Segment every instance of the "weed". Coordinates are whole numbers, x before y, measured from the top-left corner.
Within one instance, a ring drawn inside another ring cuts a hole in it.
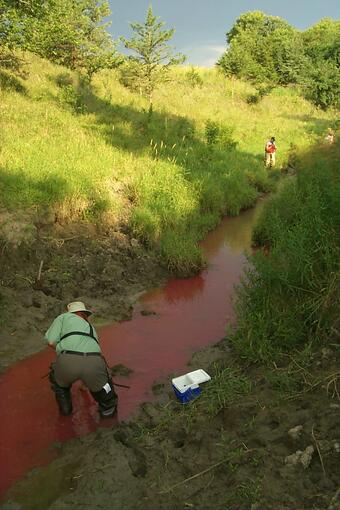
[[[82,94],[78,92],[74,89],[73,85],[70,84],[62,85],[59,96],[61,103],[67,104],[71,109],[75,113],[84,113],[86,109],[83,99]]]
[[[205,126],[205,136],[208,147],[218,146],[222,150],[231,150],[236,148],[238,143],[233,139],[234,128],[229,125],[224,125],[215,121],[207,120]]]
[[[228,407],[234,403],[239,399],[250,392],[251,388],[251,382],[242,374],[238,368],[234,367],[222,367],[215,363],[211,369],[212,379],[206,386],[204,392],[197,401],[195,401],[192,407],[197,407],[201,412],[206,413],[211,416],[215,416],[219,411]]]
[[[233,505],[229,510],[236,509],[234,505],[244,505],[246,502],[249,506],[260,500],[261,496],[261,484],[259,480],[254,480],[249,478],[244,482],[236,486],[233,490],[229,492],[226,498],[226,505]],[[239,506],[236,507],[240,508]]]
[[[280,372],[276,371],[268,371],[266,374],[266,378],[270,386],[277,390],[281,393],[286,394],[291,394],[299,390],[301,386],[301,378],[296,374],[289,373],[288,371],[284,371]]]

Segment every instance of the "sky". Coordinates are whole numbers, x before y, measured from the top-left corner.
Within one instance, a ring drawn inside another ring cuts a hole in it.
[[[259,10],[271,15],[282,17],[297,29],[303,30],[314,24],[322,18],[327,17],[340,20],[340,0],[206,0],[150,0],[109,0],[112,13],[110,20],[112,24],[109,30],[115,38],[122,36],[130,38],[132,33],[129,23],[137,21],[144,22],[148,6],[151,3],[155,15],[165,22],[164,28],[175,28],[175,34],[169,42],[176,50],[187,56],[186,64],[208,67],[212,67],[226,48],[226,34],[241,14],[250,11]],[[120,45],[119,50],[124,50]]]

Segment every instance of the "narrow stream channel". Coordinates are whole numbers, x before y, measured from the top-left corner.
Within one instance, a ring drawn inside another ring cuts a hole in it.
[[[131,389],[117,389],[120,398],[118,416],[107,421],[99,420],[95,404],[87,392],[77,383],[73,388],[74,413],[71,417],[60,417],[47,378],[41,378],[47,373],[54,354],[47,349],[12,366],[0,378],[2,401],[0,412],[0,429],[2,440],[0,448],[1,477],[0,494],[4,495],[10,486],[32,468],[48,464],[57,454],[57,443],[90,433],[100,426],[105,427],[130,418],[142,402],[154,399],[151,388],[155,379],[170,383],[169,373],[179,375],[188,371],[186,366],[194,352],[217,342],[224,336],[227,323],[233,320],[231,301],[234,285],[239,281],[246,259],[244,251],[250,249],[251,231],[261,206],[261,201],[256,208],[245,212],[235,218],[225,218],[216,230],[210,233],[202,244],[209,265],[200,275],[187,279],[171,279],[164,288],[154,290],[144,294],[134,308],[132,320],[100,328],[99,333],[103,352],[110,366],[120,362],[134,371],[128,378],[115,377],[115,381],[131,385]],[[153,313],[149,315],[140,314],[145,310]]]

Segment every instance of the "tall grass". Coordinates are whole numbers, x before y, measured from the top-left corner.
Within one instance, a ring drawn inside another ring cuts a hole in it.
[[[338,340],[340,320],[339,308],[340,284],[340,177],[339,161],[340,149],[339,145],[329,148],[319,147],[307,152],[299,158],[297,177],[287,182],[278,194],[269,200],[264,209],[254,233],[254,240],[258,245],[267,247],[269,254],[259,250],[252,258],[252,266],[238,291],[238,300],[236,306],[238,317],[238,327],[232,338],[234,344],[241,354],[254,360],[265,360],[283,351],[301,347],[305,343],[334,343]]]
[[[274,180],[263,167],[263,145],[268,136],[275,134],[279,143],[278,164],[285,164],[291,143],[307,148],[332,121],[331,115],[315,110],[293,90],[276,89],[256,105],[249,105],[246,98],[254,91],[248,84],[227,80],[214,70],[196,70],[200,78],[198,86],[193,82],[185,67],[175,70],[171,81],[160,88],[155,97],[153,117],[149,118],[147,102],[142,96],[131,92],[120,84],[118,71],[104,71],[96,77],[91,87],[75,74],[29,54],[29,78],[11,88],[8,79],[1,92],[0,130],[2,134],[0,158],[0,204],[10,209],[24,208],[53,209],[60,221],[116,218],[116,222],[127,221],[135,235],[160,252],[170,268],[184,275],[198,269],[203,262],[196,243],[224,214],[235,215],[255,202],[259,192],[272,190]],[[221,135],[214,145],[208,142],[206,127],[210,121],[218,124]]]

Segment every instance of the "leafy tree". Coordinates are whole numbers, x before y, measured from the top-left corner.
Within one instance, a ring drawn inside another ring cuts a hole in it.
[[[266,82],[284,84],[298,81],[300,71],[303,61],[301,49],[302,45],[298,34],[286,21],[274,16],[270,16],[258,11],[242,14],[227,35],[227,41],[229,47],[218,63],[227,75],[235,75],[241,78],[249,79],[256,83]]]
[[[116,66],[122,59],[117,54],[114,42],[106,30],[108,23],[103,23],[103,19],[110,14],[109,6],[107,0],[0,0],[3,4],[2,15],[2,27],[6,28],[2,32],[8,41],[13,41],[12,46],[28,50],[59,64],[64,65],[72,69],[84,69],[90,79],[100,68]]]
[[[266,37],[271,34],[276,30],[280,28],[286,28],[290,27],[287,22],[279,17],[267,15],[260,11],[252,11],[241,15],[231,29],[227,34],[227,41],[229,44],[241,34],[245,32],[257,33],[260,37]]]
[[[22,39],[19,18],[15,8],[6,0],[0,0],[0,67],[13,71],[19,74],[22,74],[22,65],[23,61],[19,56],[15,54],[15,50],[22,45]]]
[[[133,81],[135,87],[138,87],[142,92],[146,94],[149,100],[149,111],[152,111],[153,92],[159,84],[167,79],[167,72],[172,65],[183,63],[186,58],[180,54],[173,54],[173,50],[167,43],[172,37],[174,33],[174,29],[164,30],[162,28],[165,23],[160,21],[158,17],[154,16],[153,11],[150,5],[147,12],[145,23],[142,24],[137,22],[130,24],[134,34],[131,39],[122,38],[126,48],[134,51],[135,55],[129,57],[127,65],[126,80],[130,85]]]
[[[315,104],[325,110],[330,107],[340,108],[340,92],[339,69],[333,63],[325,61],[327,62],[322,62],[313,68],[310,74],[307,78],[306,91],[306,97],[312,101]]]
[[[334,21],[326,17],[302,34],[307,62],[307,68],[304,77],[304,83],[306,87],[306,96],[317,105],[324,109],[332,106],[339,107],[340,103],[340,87],[339,76],[340,54],[340,21]]]
[[[329,18],[324,18],[312,27],[302,33],[302,37],[305,49],[306,55],[314,61],[319,61],[324,59],[331,60],[338,65],[340,64],[340,21],[335,21]]]
[[[227,34],[228,48],[217,63],[226,75],[250,80],[258,86],[262,84],[271,86],[278,85],[298,84],[303,85],[306,97],[322,108],[339,105],[339,83],[338,76],[340,61],[340,22],[326,18],[304,32],[299,32],[292,27],[284,20],[256,11],[241,15]],[[250,102],[256,102],[261,98],[259,94],[250,98]]]

